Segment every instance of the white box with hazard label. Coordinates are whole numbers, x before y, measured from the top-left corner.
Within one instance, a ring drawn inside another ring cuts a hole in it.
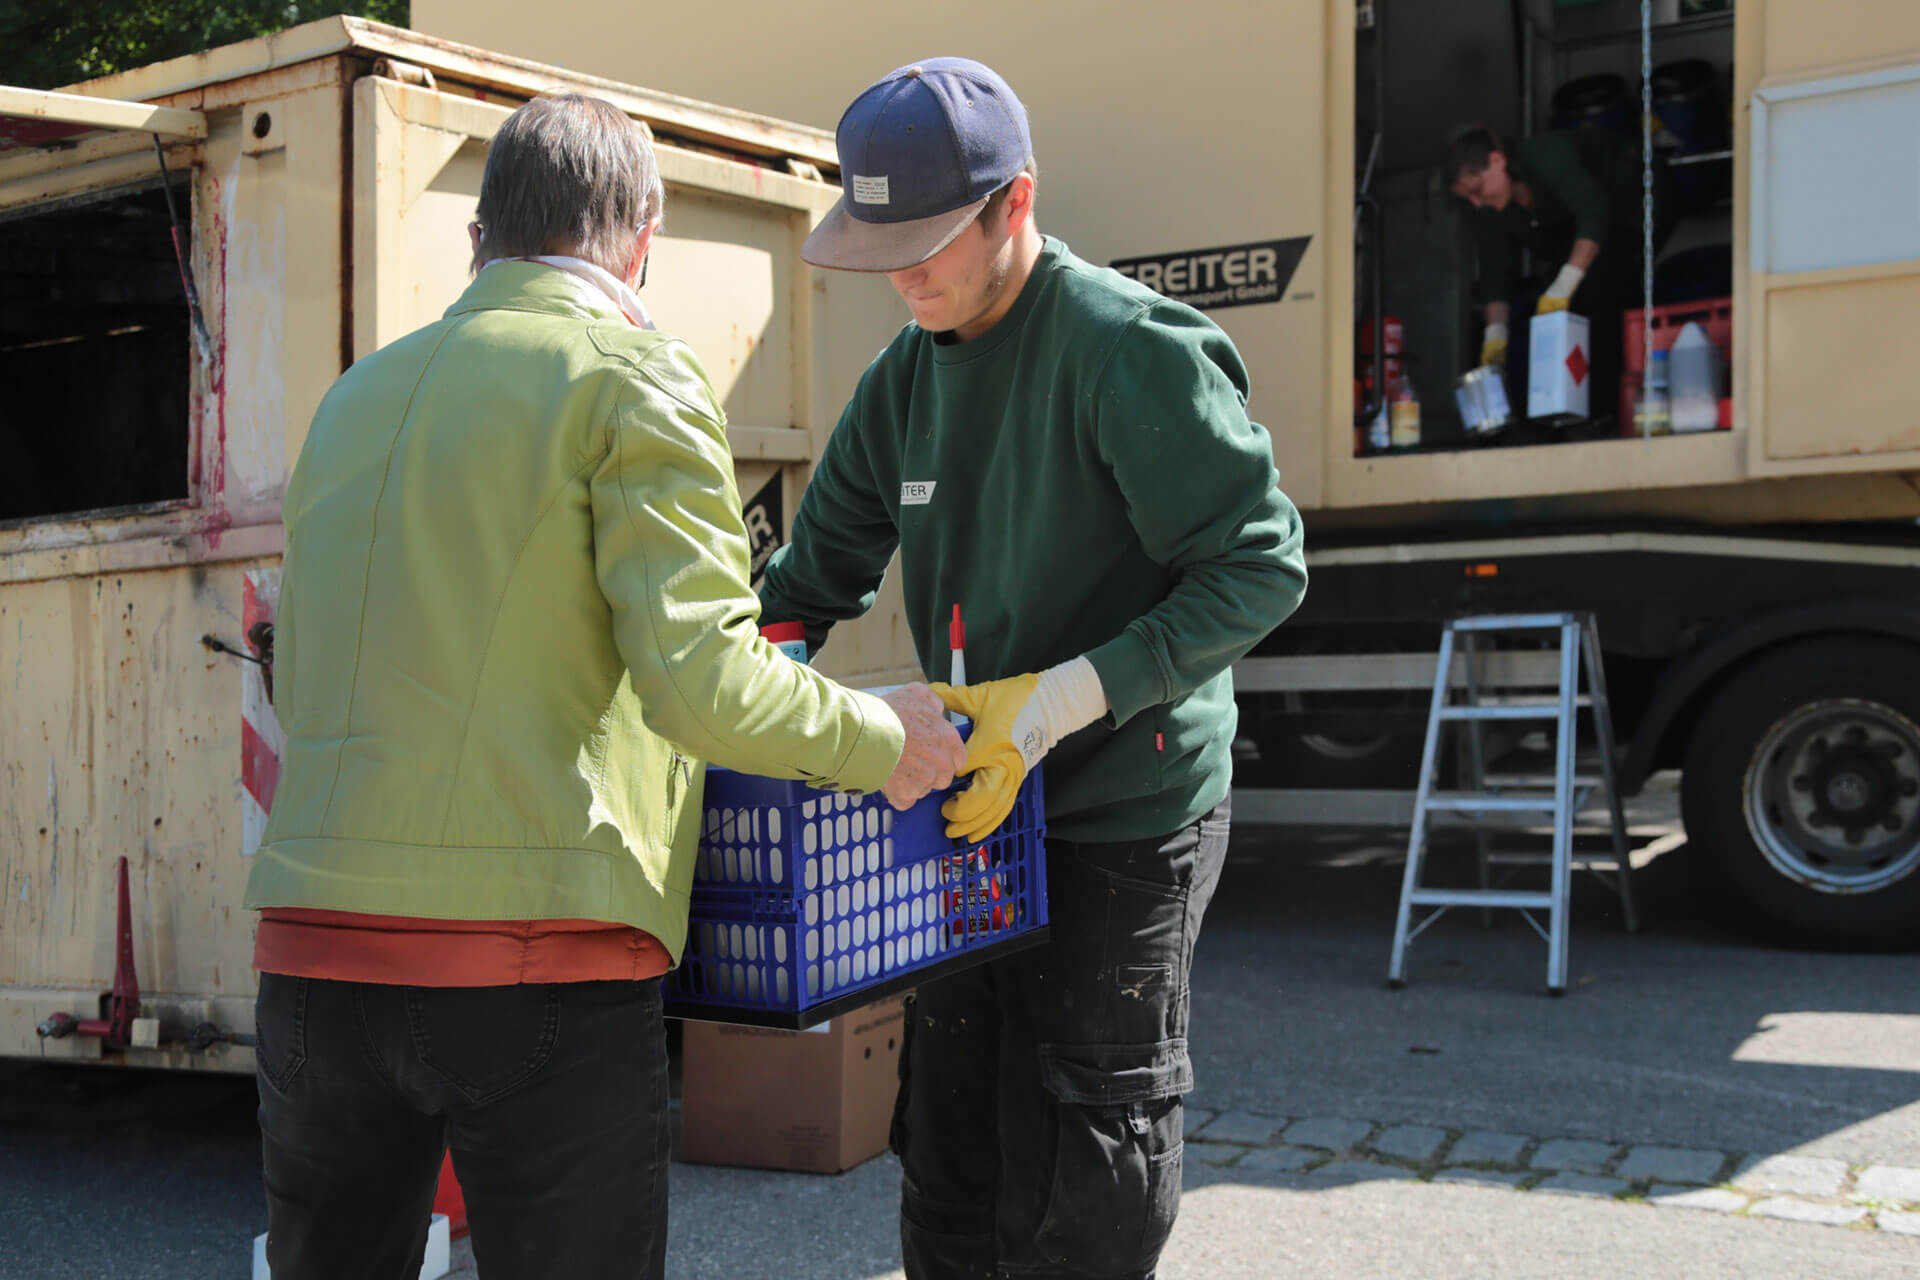
[[[1565,310],[1532,317],[1527,390],[1527,415],[1533,419],[1562,420],[1583,419],[1589,416],[1591,381],[1590,325],[1588,319]]]

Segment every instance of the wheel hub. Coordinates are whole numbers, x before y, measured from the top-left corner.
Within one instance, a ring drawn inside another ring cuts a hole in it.
[[[1856,815],[1873,805],[1877,789],[1870,778],[1860,772],[1846,771],[1833,774],[1822,789],[1827,809],[1831,812],[1842,815]]]
[[[1825,699],[1799,707],[1771,728],[1756,750],[1745,781],[1747,820],[1762,852],[1779,873],[1822,892],[1845,894],[1874,892],[1920,868],[1920,727],[1884,704],[1852,699]]]

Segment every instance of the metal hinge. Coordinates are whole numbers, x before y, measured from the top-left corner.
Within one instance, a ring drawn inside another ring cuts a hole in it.
[[[436,83],[430,70],[419,65],[391,58],[379,58],[373,64],[373,74],[379,77],[391,79],[401,83],[431,90],[437,89]]]

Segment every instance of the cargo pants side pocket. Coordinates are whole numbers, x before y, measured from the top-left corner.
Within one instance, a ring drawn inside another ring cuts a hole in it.
[[[1184,1038],[1143,1045],[1042,1045],[1041,1080],[1055,1101],[1056,1129],[1053,1175],[1047,1208],[1035,1237],[1037,1247],[1052,1263],[1091,1277],[1130,1277],[1153,1269],[1178,1213],[1183,1147],[1182,1096],[1192,1089],[1192,1072]]]

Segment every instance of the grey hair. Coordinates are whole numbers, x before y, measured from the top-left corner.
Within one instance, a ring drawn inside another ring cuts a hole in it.
[[[605,100],[578,93],[541,94],[512,113],[492,139],[483,173],[476,217],[481,230],[472,268],[500,258],[552,254],[579,256],[619,276],[630,259],[636,229],[661,216],[665,196],[656,159],[645,127]]]

